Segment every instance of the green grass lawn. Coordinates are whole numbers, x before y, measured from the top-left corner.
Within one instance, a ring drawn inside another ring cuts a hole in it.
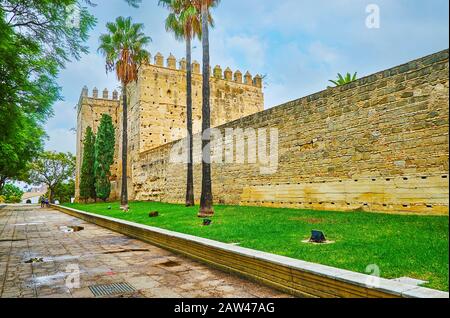
[[[425,287],[448,291],[449,259],[449,218],[445,216],[391,215],[387,214],[356,212],[333,212],[256,207],[216,206],[212,226],[202,227],[202,220],[197,218],[198,207],[190,208],[178,205],[150,202],[135,202],[130,204],[130,213],[124,213],[119,208],[119,203],[80,204],[70,204],[66,206],[94,213],[211,239],[227,243],[240,243],[240,246],[363,273],[368,265],[376,264],[380,269],[383,278],[396,278],[404,276],[430,281]],[[329,245],[314,245],[302,243],[314,228],[324,231],[328,239],[336,242]],[[149,211],[159,211],[160,216],[156,218],[148,218]],[[113,207],[108,211],[107,206]]]

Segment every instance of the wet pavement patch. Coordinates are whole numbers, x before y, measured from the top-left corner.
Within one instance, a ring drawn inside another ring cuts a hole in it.
[[[60,229],[62,231],[65,233],[69,233],[78,232],[84,230],[84,227],[78,226],[61,226]]]
[[[169,261],[159,264],[158,265],[166,267],[174,267],[181,266],[181,264],[177,262],[173,261]]]
[[[35,257],[37,258],[30,258],[30,259],[25,261],[25,263],[29,264],[38,263],[43,263],[44,261],[44,259],[43,258],[39,258]]]
[[[35,286],[39,287],[44,286],[58,286],[60,282],[66,278],[68,274],[69,273],[62,272],[58,272],[58,273],[50,275],[41,276],[37,276],[33,277],[29,280],[30,286]]]

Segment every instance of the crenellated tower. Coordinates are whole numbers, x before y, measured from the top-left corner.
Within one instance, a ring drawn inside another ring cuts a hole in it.
[[[97,133],[101,118],[104,113],[109,114],[112,118],[114,124],[117,128],[121,118],[121,107],[119,98],[119,94],[116,89],[112,92],[112,96],[109,95],[109,91],[105,88],[102,93],[101,97],[99,97],[99,92],[96,87],[92,89],[92,94],[89,94],[89,89],[85,86],[82,90],[78,104],[77,113],[77,130],[76,153],[76,191],[75,196],[77,200],[79,197],[79,186],[83,152],[83,143],[85,136],[86,128],[90,126],[93,130],[95,134]],[[112,198],[116,198],[116,185],[118,178],[118,173],[117,169],[118,165],[118,156],[116,155],[113,166],[111,167],[112,179]],[[116,153],[118,155],[118,141],[121,131],[116,128]]]
[[[141,186],[134,177],[135,171],[139,169],[139,156],[143,153],[170,142],[184,138],[186,134],[186,59],[177,60],[171,53],[166,60],[161,53],[157,53],[149,64],[145,65],[140,69],[138,81],[128,88],[129,99],[128,116],[129,158],[128,185],[131,200],[135,191]],[[239,70],[233,72],[229,67],[223,71],[222,66],[216,65],[211,73],[211,123],[213,127],[221,125],[264,110],[264,98],[262,90],[262,77],[258,75],[254,77],[248,72],[243,76]],[[121,108],[118,93],[113,93],[112,99],[104,98],[109,94],[106,90],[99,96],[98,90],[94,89],[91,97],[87,96],[87,88],[84,88],[79,103],[77,149],[77,159],[82,153],[82,143],[85,128],[90,124],[95,132],[97,128],[95,121],[100,119],[102,113],[109,113],[117,125],[116,158],[113,170],[113,186],[114,192],[113,199],[120,191],[120,182],[116,182],[121,177]],[[200,63],[193,61],[192,65],[193,123],[194,133],[201,132],[202,84],[202,77]],[[77,181],[81,165],[81,159],[77,163]]]

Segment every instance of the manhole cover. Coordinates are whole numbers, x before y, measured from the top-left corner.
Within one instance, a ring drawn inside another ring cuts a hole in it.
[[[121,282],[122,283],[116,283],[103,285],[99,285],[89,286],[89,288],[91,291],[96,297],[112,295],[117,295],[121,294],[132,293],[136,291],[136,289],[132,286],[130,284]]]

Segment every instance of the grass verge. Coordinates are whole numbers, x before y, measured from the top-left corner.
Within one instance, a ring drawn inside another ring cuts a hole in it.
[[[374,264],[378,266],[382,277],[390,279],[404,276],[429,281],[424,287],[448,291],[449,281],[449,218],[445,216],[394,215],[390,214],[355,212],[335,212],[256,207],[226,206],[215,206],[216,213],[211,226],[202,226],[202,220],[197,218],[198,207],[187,208],[181,205],[152,202],[131,202],[129,213],[121,212],[119,202],[112,203],[80,204],[69,204],[65,206],[89,212],[188,234],[228,243],[237,243],[241,246],[312,262],[358,272],[365,273],[368,266]],[[301,243],[310,236],[313,229],[322,230],[334,244],[316,245]],[[152,219],[147,215],[152,211],[158,211],[160,216]]]

